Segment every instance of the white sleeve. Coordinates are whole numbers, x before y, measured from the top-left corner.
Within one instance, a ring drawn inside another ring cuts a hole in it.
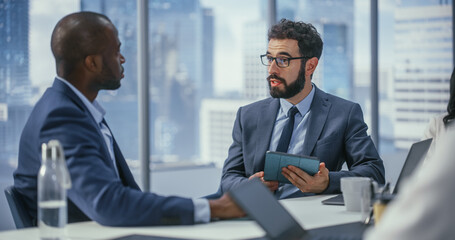
[[[434,138],[427,153],[424,162],[425,164],[430,161],[433,157],[434,153],[437,143],[437,141],[439,137],[439,132],[441,132],[441,125],[443,128],[443,116],[441,115],[432,118],[427,126],[423,136],[422,140],[430,138]]]
[[[208,200],[203,198],[193,198],[192,201],[193,201],[194,209],[194,222],[197,223],[206,223],[210,221],[210,206]]]

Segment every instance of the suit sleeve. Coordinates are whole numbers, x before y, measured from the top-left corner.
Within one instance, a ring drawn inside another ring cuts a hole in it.
[[[81,111],[76,111],[72,108],[60,108],[50,113],[40,133],[40,142],[46,142],[52,139],[58,139],[63,145],[67,163],[72,182],[72,188],[68,190],[68,198],[90,218],[103,225],[116,226],[137,226],[179,224],[194,224],[194,208],[192,200],[178,197],[164,197],[148,192],[143,192],[135,188],[123,185],[116,173],[102,147],[104,142],[91,118]]]
[[[222,192],[226,192],[233,188],[237,186],[241,183],[248,180],[246,175],[244,159],[243,152],[243,144],[242,139],[243,131],[241,121],[241,114],[242,108],[240,108],[237,113],[236,120],[235,120],[232,134],[233,142],[229,149],[227,158],[225,161],[222,173],[221,186]]]
[[[345,145],[344,149],[346,157],[346,161],[349,171],[330,172],[329,175],[330,182],[328,188],[323,192],[324,194],[339,193],[340,191],[340,180],[342,177],[359,176],[369,177],[376,181],[380,184],[384,184],[385,180],[383,163],[375,147],[371,138],[367,134],[367,126],[363,119],[363,114],[359,104],[354,104],[349,113],[345,132],[346,132],[344,139]]]

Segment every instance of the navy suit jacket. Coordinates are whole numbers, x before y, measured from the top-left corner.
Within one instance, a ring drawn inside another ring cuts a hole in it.
[[[119,226],[132,226],[178,224],[194,224],[194,206],[191,199],[176,197],[164,197],[148,192],[142,192],[136,183],[114,138],[114,151],[120,179],[117,176],[108,149],[98,126],[89,111],[80,99],[65,83],[56,79],[52,87],[47,90],[34,108],[23,130],[20,141],[18,167],[14,174],[14,184],[17,189],[24,197],[31,216],[37,219],[37,176],[41,162],[41,144],[53,139],[59,140],[63,147],[72,183],[72,188],[68,190],[68,214],[69,222],[74,222],[91,219],[104,225]]]
[[[384,184],[384,170],[383,163],[371,139],[367,134],[367,126],[363,119],[363,114],[359,105],[326,93],[315,86],[315,94],[309,113],[308,127],[302,152],[305,155],[318,157],[328,167],[330,181],[328,187],[323,193],[330,194],[340,192],[340,178],[348,176],[360,176],[371,177],[380,184]],[[232,135],[233,142],[229,150],[228,157],[224,164],[221,183],[221,191],[225,192],[237,186],[255,173],[264,170],[265,154],[269,147],[276,118],[280,105],[279,99],[269,98],[240,108],[237,113]],[[349,171],[340,171],[344,162],[348,165]]]

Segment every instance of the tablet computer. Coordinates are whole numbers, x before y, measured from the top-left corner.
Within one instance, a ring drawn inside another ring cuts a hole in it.
[[[315,157],[298,155],[291,154],[271,151],[267,151],[266,154],[264,172],[264,180],[269,181],[277,181],[283,183],[290,183],[288,179],[281,174],[282,168],[291,165],[295,166],[301,169],[307,173],[312,176],[319,171],[319,159]]]

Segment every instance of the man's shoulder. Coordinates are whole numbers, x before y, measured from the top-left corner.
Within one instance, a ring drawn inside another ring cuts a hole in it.
[[[46,121],[51,118],[54,119],[59,119],[63,117],[64,119],[75,118],[85,118],[86,110],[72,98],[63,92],[57,90],[51,87],[52,88],[48,88],[34,106],[29,118],[35,121]]]
[[[243,109],[252,110],[252,109],[256,109],[260,108],[264,106],[271,106],[269,105],[275,102],[279,102],[279,99],[269,97],[269,98],[264,99],[262,100],[256,101],[252,103],[242,106]]]
[[[320,89],[317,89],[317,94],[314,96],[321,99],[324,101],[327,101],[331,103],[331,104],[349,107],[351,107],[358,104],[350,100],[345,99],[340,97],[326,92]]]

